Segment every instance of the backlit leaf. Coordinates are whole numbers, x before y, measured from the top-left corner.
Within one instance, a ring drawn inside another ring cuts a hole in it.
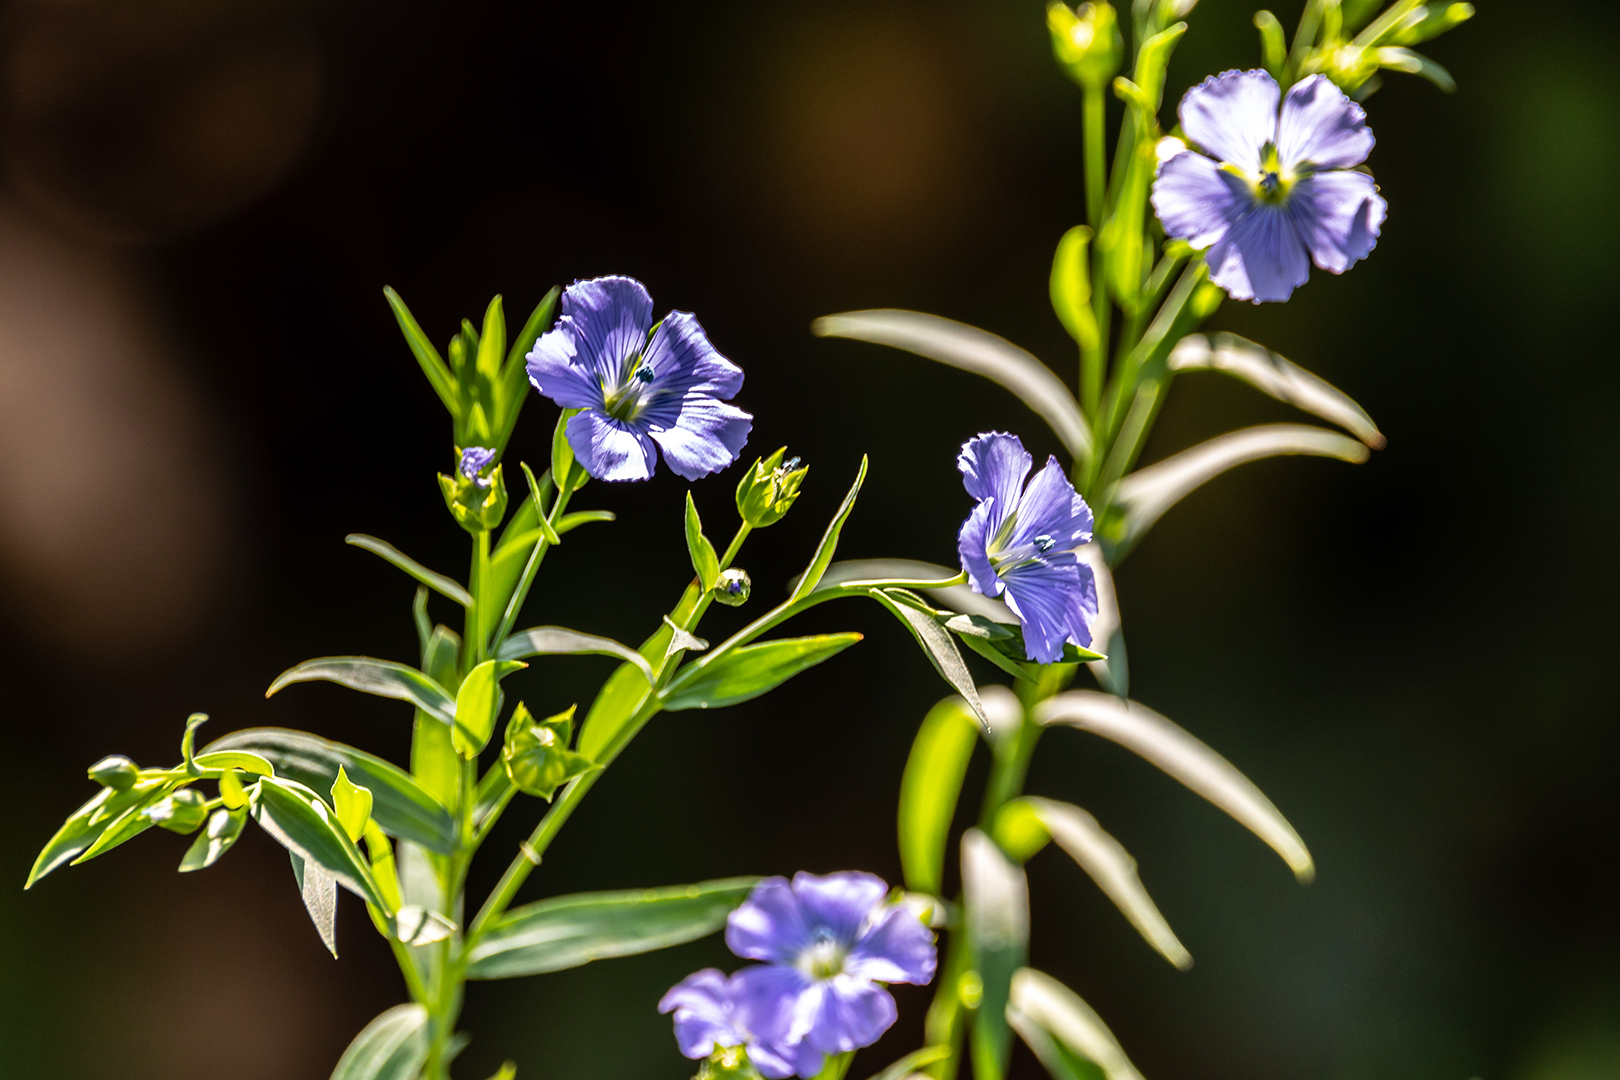
[[[330,1080],[414,1080],[426,1060],[429,1051],[428,1014],[423,1005],[403,1004],[392,1008],[378,1016],[360,1032],[345,1051],[332,1075]]]
[[[687,668],[662,693],[663,708],[672,711],[697,708],[719,708],[743,702],[766,693],[795,675],[828,659],[862,639],[860,633],[841,633],[770,641],[736,648]]]
[[[330,681],[370,694],[410,702],[448,725],[454,722],[455,700],[441,685],[418,670],[399,663],[360,656],[341,656],[313,659],[299,664],[278,676],[265,694],[269,697],[290,684],[311,681]]]
[[[942,896],[944,849],[966,769],[978,736],[978,722],[962,698],[952,696],[932,707],[920,726],[903,773],[897,822],[901,862],[908,889],[934,896]]]
[[[345,536],[345,542],[378,555],[421,583],[453,600],[464,607],[472,607],[473,599],[466,589],[453,579],[428,569],[402,553],[392,545],[376,537],[358,533]]]
[[[790,602],[799,599],[815,590],[834,556],[842,528],[852,511],[867,473],[868,459],[863,455],[857,477],[824,534],[808,567],[799,578],[790,598]]]
[[[612,639],[556,626],[542,626],[512,633],[498,650],[497,658],[503,660],[520,660],[539,655],[570,655],[593,654],[614,656],[637,667],[650,684],[654,678],[651,666],[640,653]]]
[[[1008,1012],[1019,1014],[1035,1027],[1053,1036],[1075,1053],[1099,1066],[1108,1080],[1143,1080],[1109,1029],[1089,1006],[1063,984],[1034,969],[1024,968],[1014,976]]]

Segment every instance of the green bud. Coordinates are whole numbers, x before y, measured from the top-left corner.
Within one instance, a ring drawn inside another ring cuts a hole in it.
[[[1054,55],[1071,79],[1087,89],[1100,90],[1120,70],[1124,46],[1115,11],[1108,3],[1084,3],[1072,12],[1064,3],[1054,1],[1047,8],[1048,26],[1052,36]]]
[[[439,474],[437,478],[448,509],[459,525],[470,533],[492,530],[499,526],[504,517],[508,502],[501,465],[494,465],[487,478],[467,477],[457,470],[453,477]],[[458,460],[462,452],[457,449]]]
[[[712,589],[715,600],[724,605],[736,607],[746,603],[751,593],[751,580],[746,571],[737,568],[733,568],[722,572]]]
[[[706,1059],[702,1062],[694,1080],[761,1080],[761,1076],[748,1059],[745,1048],[741,1046],[718,1048]]]
[[[207,817],[206,800],[202,793],[189,787],[174,792],[147,808],[144,813],[153,823],[178,834],[188,834],[195,831],[203,824]]]
[[[798,457],[782,462],[786,451],[785,446],[766,458],[757,460],[744,476],[737,489],[736,499],[739,516],[751,527],[762,528],[780,521],[797,499],[803,481],[808,471],[808,466],[800,466]]]
[[[120,791],[129,790],[137,781],[138,768],[132,760],[120,755],[112,755],[104,758],[89,767],[88,772],[89,778],[99,784]]]
[[[568,749],[572,736],[575,707],[542,721],[535,721],[524,704],[519,703],[508,725],[502,753],[503,765],[514,786],[527,794],[550,800],[559,786],[596,767],[590,760]]]

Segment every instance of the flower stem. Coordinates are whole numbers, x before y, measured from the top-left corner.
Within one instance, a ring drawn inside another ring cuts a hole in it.
[[[1095,422],[1100,404],[1105,373],[1110,311],[1110,306],[1103,277],[1105,263],[1101,242],[1107,190],[1106,133],[1106,101],[1102,87],[1088,85],[1084,87],[1083,106],[1084,163],[1087,219],[1092,231],[1092,262],[1091,287],[1094,316],[1097,326],[1097,340],[1082,349],[1082,372],[1081,401],[1084,414]]]
[[[491,651],[497,650],[511,632],[516,620],[527,597],[550,544],[542,534],[537,539],[519,582],[510,599],[500,624],[490,644]],[[570,468],[567,475],[558,484],[557,493],[549,513],[545,513],[546,520],[553,528],[561,518],[575,489],[573,485],[575,470]],[[543,513],[540,507],[536,507],[537,513]]]

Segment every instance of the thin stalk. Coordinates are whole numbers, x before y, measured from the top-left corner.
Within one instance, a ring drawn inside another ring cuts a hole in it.
[[[482,631],[484,600],[483,594],[487,577],[490,540],[488,530],[479,530],[473,537],[473,547],[469,577],[469,589],[474,601],[466,608],[464,626],[463,675],[485,659],[485,643]]]
[[[1107,196],[1106,125],[1105,97],[1102,86],[1088,86],[1084,87],[1083,127],[1087,216],[1093,235],[1091,283],[1093,310],[1098,332],[1097,340],[1082,350],[1082,373],[1081,400],[1084,414],[1094,422],[1100,405],[1105,372],[1110,310],[1104,278],[1104,260],[1100,242]]]
[[[509,601],[500,624],[490,644],[491,650],[497,650],[509,635],[532,586],[550,543],[542,534],[536,540],[534,548],[517,585]],[[550,512],[546,514],[546,519],[553,529],[562,516],[575,489],[572,485],[575,470],[571,468],[560,484]]]

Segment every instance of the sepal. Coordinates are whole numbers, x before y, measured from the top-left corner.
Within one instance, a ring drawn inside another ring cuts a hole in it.
[[[536,721],[523,703],[519,703],[508,725],[502,752],[502,766],[514,786],[529,795],[551,800],[556,790],[568,781],[598,767],[589,759],[569,749],[572,738],[575,706],[543,721]]]

